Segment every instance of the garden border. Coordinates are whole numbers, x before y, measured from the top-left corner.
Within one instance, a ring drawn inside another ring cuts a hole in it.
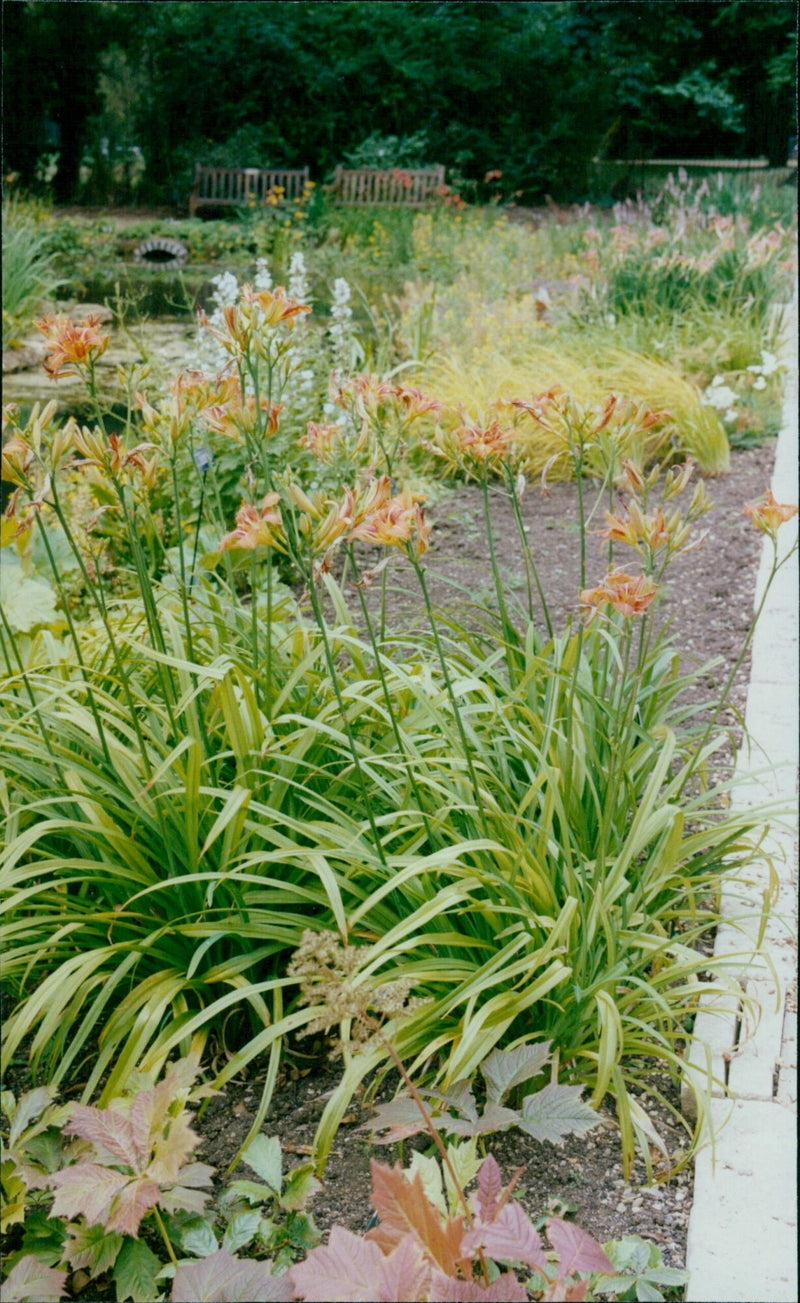
[[[697,1072],[706,1078],[706,1046],[715,1078],[727,1085],[715,1090],[710,1109],[716,1140],[697,1159],[687,1247],[688,1299],[693,1303],[790,1303],[798,1298],[797,1263],[796,1109],[796,1014],[791,1008],[791,994],[797,987],[798,561],[796,553],[776,577],[754,637],[746,714],[749,743],[737,756],[736,774],[743,782],[731,795],[741,809],[771,801],[789,813],[770,824],[764,848],[772,862],[759,865],[748,882],[728,881],[723,890],[723,922],[717,933],[716,953],[737,953],[759,930],[761,898],[772,868],[778,879],[777,898],[763,938],[767,959],[748,965],[740,977],[744,991],[762,1005],[759,1025],[750,1028],[745,1006],[701,1010],[697,1020],[694,1060]],[[798,395],[797,296],[790,309],[781,353],[789,372],[771,487],[777,501],[798,501]],[[772,562],[772,543],[765,538],[755,597],[757,606]],[[779,537],[780,554],[787,552],[797,535],[797,518],[784,526]]]

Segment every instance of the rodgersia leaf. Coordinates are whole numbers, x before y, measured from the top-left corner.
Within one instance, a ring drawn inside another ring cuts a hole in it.
[[[268,1137],[259,1133],[241,1154],[242,1159],[276,1194],[280,1194],[282,1186],[282,1159],[280,1143],[277,1137]]]
[[[403,1303],[407,1300],[424,1298],[427,1293],[431,1269],[418,1243],[412,1235],[407,1235],[392,1253],[382,1259],[380,1274],[380,1288],[378,1296],[379,1303]]]
[[[509,1051],[494,1049],[479,1066],[486,1083],[487,1099],[492,1102],[501,1104],[510,1090],[540,1074],[550,1059],[550,1041],[538,1044],[524,1045]]]
[[[503,1262],[518,1262],[535,1269],[547,1268],[547,1260],[537,1231],[519,1203],[513,1202],[504,1205],[489,1224],[482,1224],[465,1233],[462,1246],[470,1253],[482,1247],[488,1256]]]
[[[506,1129],[510,1126],[518,1124],[520,1115],[517,1110],[510,1109],[495,1103],[487,1103],[480,1117],[475,1110],[474,1118],[463,1117],[459,1118],[447,1117],[436,1119],[436,1126],[447,1133],[464,1137],[475,1137]]]
[[[55,1098],[55,1091],[49,1086],[36,1088],[23,1094],[16,1103],[12,1092],[3,1092],[3,1110],[12,1122],[8,1137],[8,1149],[13,1150],[28,1126],[36,1120],[44,1110]]]
[[[593,1237],[576,1225],[557,1218],[549,1218],[546,1225],[548,1237],[559,1258],[559,1276],[563,1278],[577,1272],[601,1272],[605,1274],[613,1274],[615,1269],[602,1247]]]
[[[171,1297],[172,1303],[255,1303],[270,1303],[274,1300],[290,1300],[293,1295],[289,1278],[272,1276],[271,1261],[240,1260],[223,1250],[219,1250],[199,1262],[179,1265],[175,1272]]]
[[[149,1209],[159,1202],[161,1193],[159,1185],[145,1176],[129,1182],[115,1197],[109,1214],[105,1219],[106,1229],[119,1231],[130,1236],[137,1236],[142,1219]]]
[[[101,1275],[113,1266],[123,1245],[123,1236],[117,1232],[107,1233],[102,1226],[76,1223],[69,1226],[70,1237],[65,1246],[63,1259],[69,1263],[73,1271],[88,1269],[91,1278]]]
[[[594,1110],[581,1099],[582,1086],[565,1086],[552,1083],[525,1099],[518,1120],[519,1127],[538,1141],[549,1141],[557,1145],[562,1144],[565,1137],[570,1134],[583,1135],[597,1125],[599,1120]]]
[[[391,1144],[419,1133],[426,1129],[419,1108],[413,1099],[407,1096],[401,1096],[376,1108],[374,1115],[361,1129],[372,1131],[374,1144]],[[374,1134],[379,1131],[387,1131],[387,1134],[380,1136]]]
[[[51,1215],[71,1220],[83,1214],[88,1224],[103,1223],[109,1211],[112,1200],[131,1178],[127,1175],[94,1163],[85,1162],[76,1164],[52,1175],[49,1179],[49,1184],[55,1187],[56,1192]]]
[[[288,1274],[299,1297],[311,1303],[372,1303],[379,1298],[381,1271],[384,1255],[376,1244],[366,1240],[335,1224],[331,1230],[328,1243],[313,1250],[304,1261],[292,1267]]]
[[[3,1303],[57,1303],[64,1295],[67,1272],[45,1266],[35,1257],[29,1254],[18,1261],[2,1285],[2,1295]]]
[[[430,1275],[430,1267],[415,1236],[411,1232],[402,1238],[392,1252],[385,1256],[372,1241],[362,1239],[341,1227],[333,1226],[328,1245],[314,1249],[303,1263],[296,1264],[288,1273],[297,1295],[309,1303],[400,1303],[425,1297]]]
[[[485,1158],[478,1173],[477,1194],[477,1199],[480,1216],[482,1221],[487,1222],[493,1218],[503,1190],[502,1174],[494,1156],[490,1153]]]
[[[126,1239],[115,1266],[114,1279],[116,1286],[118,1303],[123,1303],[127,1300],[131,1300],[135,1303],[148,1303],[160,1295],[156,1278],[161,1268],[162,1264],[142,1240]]]
[[[430,1291],[428,1297],[431,1303],[527,1303],[528,1292],[512,1273],[505,1273],[486,1288],[475,1281],[465,1281],[434,1272],[431,1279]]]
[[[419,1174],[410,1182],[399,1165],[391,1168],[371,1160],[372,1201],[380,1220],[378,1226],[368,1232],[369,1238],[379,1244],[386,1254],[394,1249],[409,1232],[415,1235],[426,1255],[447,1274],[455,1274],[462,1256],[461,1243],[463,1224],[460,1218],[451,1218],[444,1223],[439,1212],[425,1195]]]
[[[64,1128],[64,1134],[75,1135],[92,1143],[98,1161],[107,1165],[122,1164],[138,1172],[146,1162],[150,1152],[146,1148],[143,1152],[137,1147],[130,1121],[121,1113],[110,1108],[102,1109],[74,1103],[71,1110],[69,1121]]]

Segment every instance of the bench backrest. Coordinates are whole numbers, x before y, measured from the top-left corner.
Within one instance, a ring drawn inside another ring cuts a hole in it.
[[[246,205],[250,202],[263,203],[269,194],[281,192],[281,198],[288,201],[300,198],[309,179],[309,169],[271,169],[210,167],[197,164],[192,192],[193,207],[208,205]]]
[[[445,179],[445,168],[441,166],[431,169],[348,169],[337,166],[334,177],[334,202],[343,205],[388,205],[421,206],[432,201]]]

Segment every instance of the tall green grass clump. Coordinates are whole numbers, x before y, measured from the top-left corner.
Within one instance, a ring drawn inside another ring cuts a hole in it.
[[[330,389],[337,420],[309,422],[303,445],[329,472],[328,487],[313,493],[272,449],[292,381],[291,330],[306,308],[280,291],[244,289],[214,331],[232,362],[228,378],[183,373],[161,399],[142,396],[123,433],[107,433],[101,408],[92,427],[11,412],[2,473],[12,491],[2,541],[24,555],[35,536],[48,561],[59,616],[20,634],[4,612],[0,640],[6,757],[0,895],[5,992],[4,1065],[26,1053],[34,1074],[107,1102],[135,1070],[157,1071],[174,1051],[215,1059],[218,1087],[254,1062],[265,1072],[258,1128],[268,1108],[287,1037],[332,1019],[331,1008],[303,1004],[289,966],[307,931],[333,932],[356,953],[350,981],[373,989],[384,1026],[376,1044],[351,1044],[347,1014],[339,1015],[344,1074],[319,1126],[315,1161],[321,1167],[357,1084],[397,1054],[414,1077],[447,1086],[471,1076],[492,1048],[549,1040],[560,1080],[588,1087],[593,1105],[614,1096],[626,1171],[637,1144],[650,1162],[648,1101],[686,1073],[683,1049],[700,996],[725,1002],[736,985],[725,969],[736,957],[710,958],[702,944],[717,924],[716,889],[724,870],[746,873],[758,850],[759,814],[732,813],[707,772],[725,737],[715,728],[725,693],[701,724],[684,691],[695,680],[651,618],[666,571],[708,504],[701,484],[683,501],[693,470],[647,470],[642,456],[655,414],[643,403],[582,404],[559,390],[513,399],[490,425],[475,425],[414,388],[375,376],[337,377]],[[426,566],[430,528],[421,496],[400,484],[416,448],[481,486],[494,602],[477,619],[445,619],[431,603]],[[584,523],[580,538],[583,620],[555,628],[524,529],[522,464],[533,427],[548,431],[575,475]],[[79,373],[96,400],[95,365],[106,343],[93,322],[45,321],[51,373]],[[525,609],[513,612],[491,528],[489,480],[505,486],[526,554]],[[393,634],[387,611],[386,571],[375,552],[400,551],[418,586],[421,628],[411,640]],[[246,496],[233,521],[224,520],[206,433],[228,429],[244,463]],[[586,529],[606,507],[607,575],[587,574]],[[681,1162],[702,1133],[708,1090],[692,1076],[699,1114]],[[181,477],[199,475],[203,490],[187,514]],[[777,529],[771,504],[753,510],[755,522]],[[387,998],[398,982],[410,998],[401,1011]]]
[[[51,233],[47,224],[26,201],[18,196],[3,197],[2,210],[2,281],[3,347],[29,326],[45,301],[52,296],[61,282],[54,270],[54,256],[51,246]]]

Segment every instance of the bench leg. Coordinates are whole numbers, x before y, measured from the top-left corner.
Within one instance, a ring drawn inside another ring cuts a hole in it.
[[[195,195],[191,195],[189,201],[189,217],[192,218],[195,216],[197,207],[197,200]]]

